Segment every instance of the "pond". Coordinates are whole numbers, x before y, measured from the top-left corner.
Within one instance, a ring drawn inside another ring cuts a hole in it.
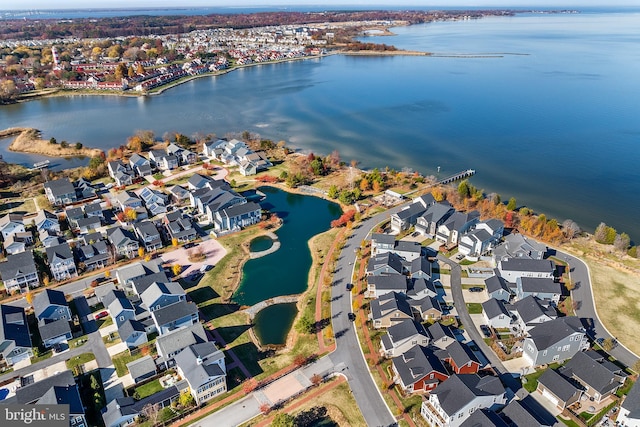
[[[274,242],[272,238],[268,236],[260,236],[250,241],[250,252],[259,252],[267,250],[272,247]]]
[[[267,307],[259,312],[254,319],[256,335],[262,344],[266,344],[281,345],[285,344],[288,332],[292,326],[293,321],[297,313],[296,303],[285,303],[283,304],[277,304]]]
[[[307,243],[310,238],[329,229],[331,221],[339,217],[342,212],[338,204],[316,197],[289,193],[272,187],[261,187],[258,189],[267,196],[261,203],[262,207],[279,216],[283,221],[283,225],[275,232],[281,245],[280,249],[263,257],[247,261],[244,266],[242,279],[239,287],[233,297],[234,301],[241,305],[252,305],[276,296],[300,294],[307,289],[309,271],[313,260]],[[279,336],[279,340],[270,339],[261,343],[266,344],[283,344],[295,314],[286,304],[276,304],[270,311],[271,317],[260,316],[264,321],[258,322],[256,317],[256,335],[266,337]]]

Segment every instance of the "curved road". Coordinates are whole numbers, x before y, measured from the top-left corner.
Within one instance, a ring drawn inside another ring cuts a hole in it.
[[[575,289],[571,292],[573,301],[577,302],[576,315],[582,319],[591,319],[591,328],[588,329],[588,334],[592,339],[601,338],[611,338],[615,339],[604,326],[597,315],[593,297],[588,266],[580,259],[570,254],[556,250],[556,257],[568,263],[570,271],[570,278],[576,285]],[[639,356],[634,353],[619,343],[609,353],[618,360],[627,366],[631,367],[639,360]]]
[[[376,215],[363,221],[352,233],[348,238],[337,262],[332,291],[331,309],[333,330],[336,337],[336,349],[330,356],[339,371],[346,375],[354,397],[368,425],[372,427],[398,425],[395,419],[372,378],[360,346],[353,322],[347,318],[352,309],[351,292],[346,290],[346,284],[351,283],[356,256],[355,251],[366,238],[373,227],[388,218],[391,214],[400,210],[404,204]]]

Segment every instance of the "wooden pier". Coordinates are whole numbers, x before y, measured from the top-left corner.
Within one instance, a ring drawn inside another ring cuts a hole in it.
[[[475,174],[475,170],[471,169],[468,169],[448,177],[442,180],[438,181],[439,184],[446,184],[473,176]]]

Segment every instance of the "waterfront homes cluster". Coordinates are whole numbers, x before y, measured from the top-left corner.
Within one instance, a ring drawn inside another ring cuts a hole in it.
[[[266,158],[263,152],[255,152],[249,148],[245,142],[234,139],[228,141],[220,139],[212,142],[205,143],[202,154],[208,158],[220,161],[228,165],[238,166],[240,172],[244,175],[254,175],[259,172],[266,170],[272,166],[271,162]]]

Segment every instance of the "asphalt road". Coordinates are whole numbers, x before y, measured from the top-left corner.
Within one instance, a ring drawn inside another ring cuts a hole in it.
[[[336,340],[337,348],[330,356],[336,366],[342,366],[342,373],[346,375],[354,397],[369,427],[397,425],[396,420],[386,403],[372,378],[357,338],[354,322],[350,321],[347,316],[352,310],[351,292],[346,290],[347,283],[351,283],[354,265],[356,256],[355,251],[366,238],[373,227],[389,217],[391,213],[398,211],[400,206],[367,219],[356,228],[346,242],[338,259],[332,287],[331,311],[332,315],[332,325]]]
[[[591,326],[588,330],[588,334],[592,339],[603,338],[611,338],[615,339],[604,326],[601,322],[597,314],[593,298],[588,266],[580,259],[567,253],[556,250],[556,257],[568,263],[570,270],[570,278],[576,285],[575,289],[571,292],[573,301],[577,303],[576,313],[583,321],[587,325]],[[633,366],[639,360],[639,356],[635,354],[621,344],[617,344],[609,353],[619,361],[628,366]]]
[[[494,370],[505,386],[509,388],[520,397],[526,396],[526,392],[522,387],[520,380],[514,377],[504,366],[493,350],[487,345],[477,329],[474,325],[466,307],[462,291],[461,280],[461,268],[459,264],[445,257],[441,254],[437,254],[437,259],[451,267],[451,291],[455,307],[462,324],[466,326],[465,329],[470,338],[489,361]]]

